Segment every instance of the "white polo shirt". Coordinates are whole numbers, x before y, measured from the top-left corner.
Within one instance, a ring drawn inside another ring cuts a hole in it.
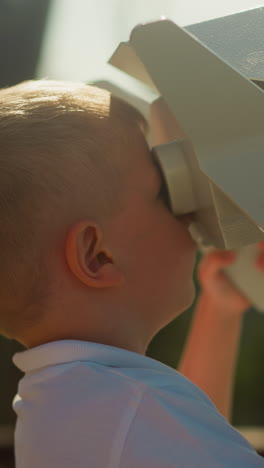
[[[13,408],[17,415],[15,434],[15,448],[16,468],[221,468],[264,468],[264,461],[241,435],[219,413],[209,398],[195,385],[175,370],[149,357],[111,346],[76,340],[61,340],[41,345],[15,354],[12,361],[26,375],[19,381],[18,392],[13,401]]]

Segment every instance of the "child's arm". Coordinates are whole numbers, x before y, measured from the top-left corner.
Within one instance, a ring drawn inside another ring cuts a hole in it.
[[[210,252],[203,259],[199,267],[199,278],[201,285],[201,294],[196,309],[191,328],[178,370],[201,388],[211,399],[222,414],[230,421],[232,416],[232,397],[236,364],[239,348],[242,320],[245,312],[251,305],[249,301],[234,287],[221,270],[233,261],[228,258],[229,252],[223,251]],[[264,270],[261,266],[262,253],[257,264]],[[264,243],[259,243],[260,248],[264,251]]]

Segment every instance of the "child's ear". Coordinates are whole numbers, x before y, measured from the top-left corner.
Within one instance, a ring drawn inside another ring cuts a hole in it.
[[[123,283],[124,277],[115,264],[110,254],[103,245],[103,236],[100,228],[94,221],[86,220],[78,223],[71,227],[66,239],[65,252],[67,263],[72,273],[81,281],[89,287],[100,288],[105,288],[119,286]]]

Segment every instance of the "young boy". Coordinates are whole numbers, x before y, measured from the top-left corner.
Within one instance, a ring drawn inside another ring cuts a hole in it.
[[[158,332],[192,304],[195,293],[193,275],[196,247],[188,231],[188,217],[177,220],[160,197],[161,179],[145,140],[146,122],[135,109],[105,91],[86,85],[42,80],[27,82],[0,91],[0,199],[1,221],[0,240],[1,250],[0,287],[1,301],[0,324],[2,334],[23,344],[27,350],[14,354],[13,363],[26,374],[21,380],[13,404],[17,417],[15,436],[16,468],[119,468],[262,467],[264,463],[247,442],[228,422],[234,368],[243,312],[251,305],[224,278],[220,270],[231,261],[227,252],[209,254],[200,266],[200,278],[203,289],[191,333],[179,372],[145,355],[149,343]],[[195,383],[205,390],[215,404],[197,387]]]

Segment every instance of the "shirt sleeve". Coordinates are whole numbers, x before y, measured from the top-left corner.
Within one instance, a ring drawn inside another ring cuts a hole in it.
[[[124,443],[120,461],[120,468],[203,468],[207,467],[222,468],[264,468],[264,461],[241,434],[229,424],[227,420],[218,412],[214,405],[210,405],[205,401],[182,395],[176,395],[170,391],[148,390],[144,395],[129,429]]]

